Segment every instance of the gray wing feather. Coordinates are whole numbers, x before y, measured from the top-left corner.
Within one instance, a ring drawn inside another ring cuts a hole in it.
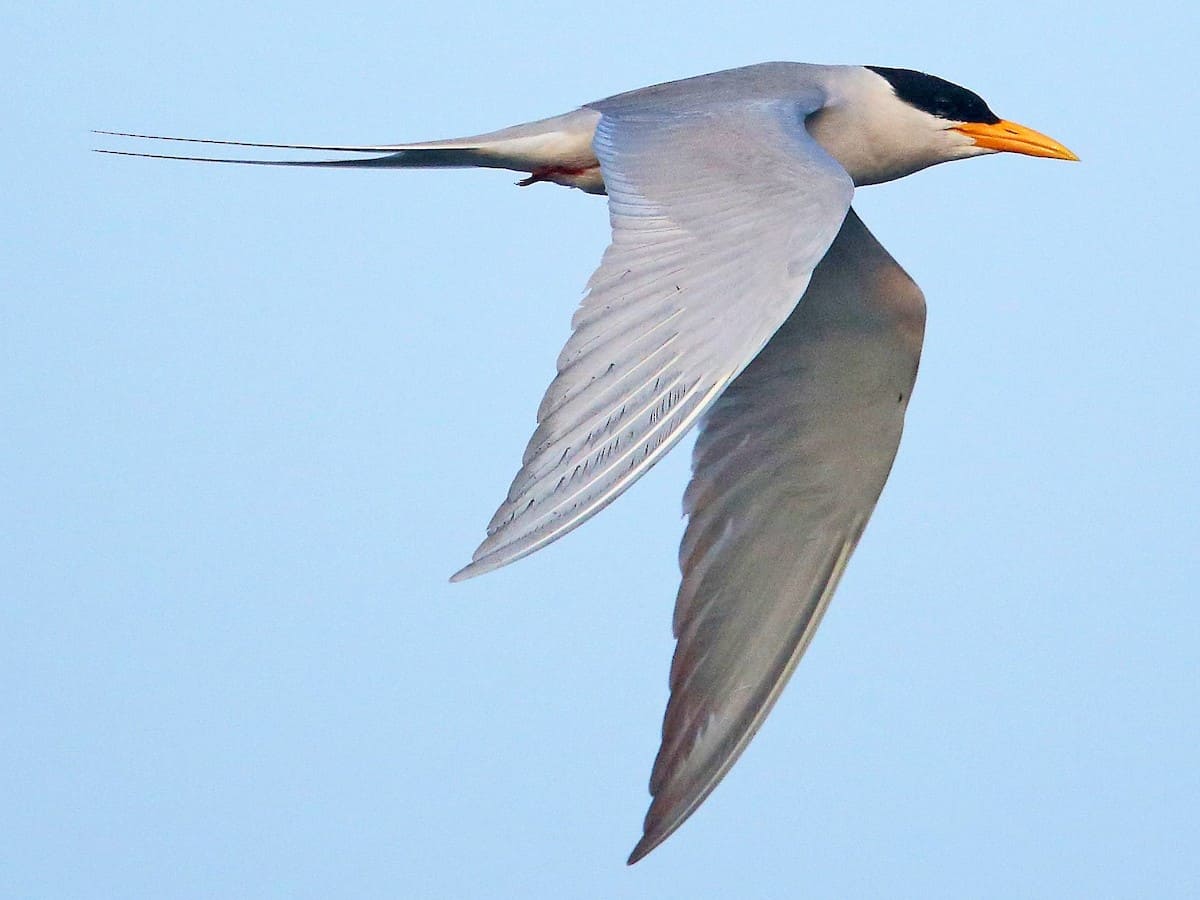
[[[538,425],[507,496],[488,526],[488,536],[455,580],[480,574],[525,556],[571,530],[617,497],[666,452],[749,362],[791,312],[846,215],[853,189],[849,176],[808,135],[802,121],[821,99],[764,100],[678,109],[626,96],[595,105],[601,113],[593,142],[609,197],[612,240],[573,320],[573,332],[558,360],[558,371],[538,410]]]
[[[888,476],[900,438],[903,418],[916,373],[924,329],[924,302],[921,292],[851,211],[794,312],[748,368],[730,385],[704,419],[693,457],[693,477],[683,501],[688,523],[679,554],[683,578],[677,599],[674,624],[677,646],[670,676],[671,696],[664,720],[662,743],[651,778],[652,801],[641,840],[629,860],[634,863],[665,839],[695,810],[727,772],[761,725],[811,638]]]

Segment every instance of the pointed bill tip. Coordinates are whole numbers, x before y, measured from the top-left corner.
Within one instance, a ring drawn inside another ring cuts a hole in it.
[[[1079,161],[1079,156],[1051,137],[1009,120],[1001,120],[994,123],[969,122],[954,126],[953,130],[970,137],[977,146],[998,152],[1011,152],[1024,155],[1073,161]]]

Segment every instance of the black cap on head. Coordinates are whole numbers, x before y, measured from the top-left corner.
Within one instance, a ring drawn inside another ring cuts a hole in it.
[[[953,121],[992,124],[1000,121],[981,97],[971,91],[940,78],[913,70],[871,66],[866,66],[889,82],[900,99],[921,110],[938,117]]]

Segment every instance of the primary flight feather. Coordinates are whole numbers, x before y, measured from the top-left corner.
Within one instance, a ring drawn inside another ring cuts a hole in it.
[[[753,737],[807,647],[885,483],[896,452],[920,354],[926,317],[923,294],[849,207],[856,187],[892,180],[938,163],[997,151],[1072,160],[1073,153],[1046,136],[996,116],[978,95],[940,78],[901,68],[767,63],[634,90],[548,119],[458,140],[371,146],[261,144],[104,132],[113,136],[214,145],[337,152],[337,159],[259,160],[106,150],[121,155],[269,165],[398,168],[489,166],[527,173],[522,183],[552,182],[607,196],[613,239],[591,279],[518,472],[472,560],[454,579],[479,575],[530,554],[567,533],[622,494],[697,423],[701,424],[684,504],[688,521],[679,556],[682,579],[675,605],[671,693],[650,786],[653,799],[631,864],[665,840],[706,798]]]

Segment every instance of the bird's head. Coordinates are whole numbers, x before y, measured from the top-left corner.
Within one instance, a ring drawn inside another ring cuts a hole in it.
[[[897,99],[923,114],[932,133],[941,136],[941,143],[952,159],[999,152],[1012,152],[1033,156],[1077,161],[1077,156],[1060,143],[1043,134],[995,115],[984,100],[972,91],[937,77],[913,70],[870,66],[866,67],[887,81]]]
[[[980,155],[1002,152],[1076,161],[1078,157],[1059,142],[1032,129],[998,117],[978,94],[938,77],[907,69],[867,66],[842,88],[845,93],[811,123],[809,128],[860,185],[890,180],[938,163]]]

